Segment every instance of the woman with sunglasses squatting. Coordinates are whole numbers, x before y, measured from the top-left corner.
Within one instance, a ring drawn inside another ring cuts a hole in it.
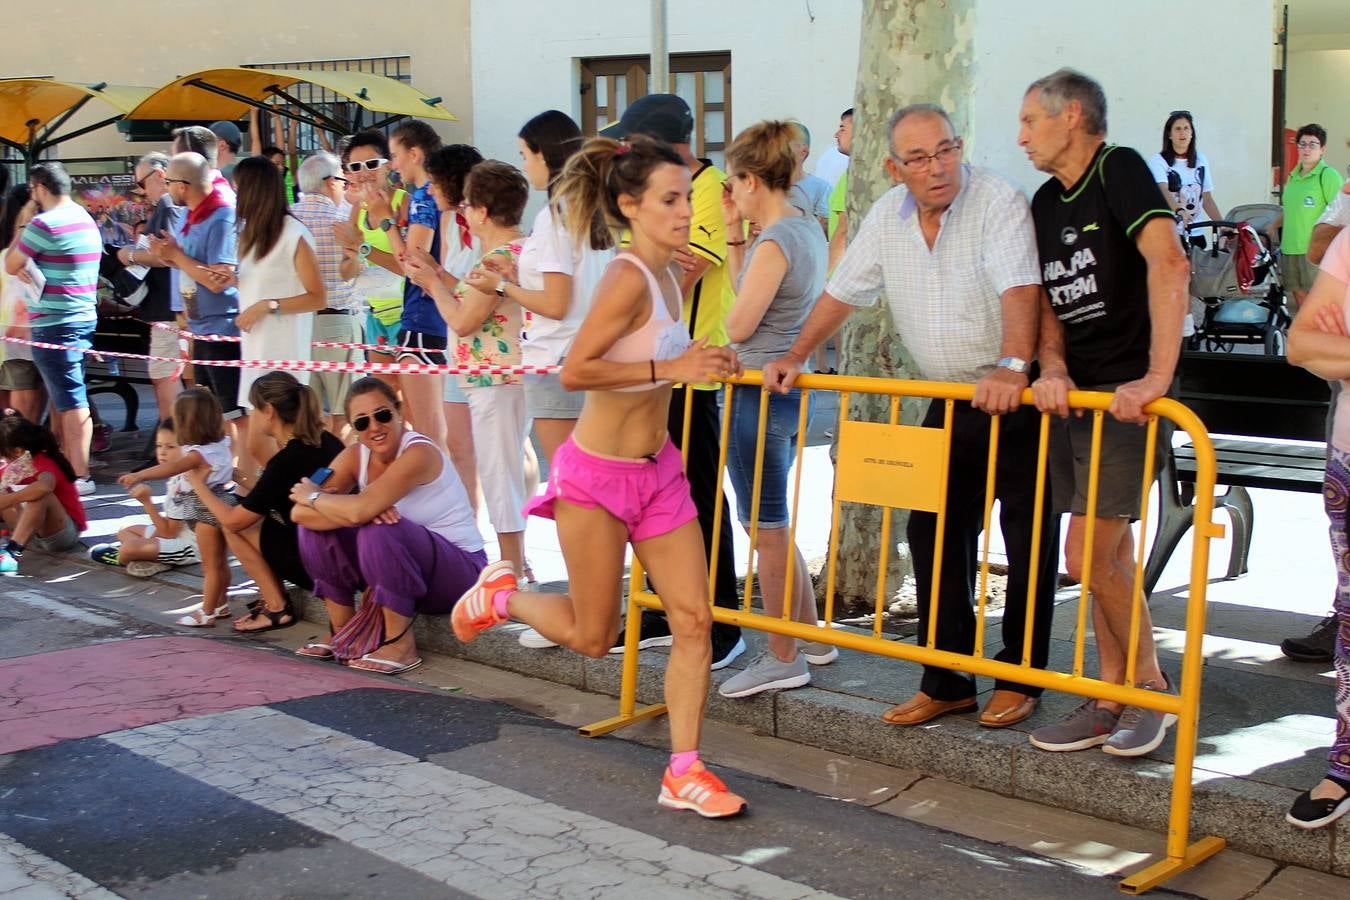
[[[405,426],[396,392],[381,380],[367,375],[352,383],[344,409],[358,440],[332,460],[331,473],[317,472],[318,481],[305,477],[292,489],[292,519],[299,527],[299,546],[302,562],[315,581],[314,594],[324,599],[333,635],[328,641],[308,644],[296,652],[309,658],[346,660],[351,667],[381,674],[397,675],[421,665],[411,628],[416,614],[447,615],[458,597],[472,586],[487,562],[483,543],[466,491],[443,446]],[[365,591],[360,611],[354,610],[356,593]]]

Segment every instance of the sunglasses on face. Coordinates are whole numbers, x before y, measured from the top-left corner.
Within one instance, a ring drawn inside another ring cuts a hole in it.
[[[146,183],[150,178],[156,174],[163,174],[163,170],[157,168],[152,170],[144,177],[135,181],[136,187],[143,191],[146,189]]]
[[[370,427],[372,416],[378,424],[388,424],[393,420],[394,414],[393,410],[386,407],[375,410],[371,415],[361,415],[354,418],[351,423],[354,429],[358,432],[364,432]]]
[[[374,158],[362,161],[349,161],[345,167],[347,172],[354,173],[358,173],[364,170],[371,171],[388,164],[390,160],[383,158]]]

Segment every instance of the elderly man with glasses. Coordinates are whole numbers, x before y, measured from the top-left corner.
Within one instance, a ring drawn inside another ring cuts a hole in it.
[[[352,288],[364,265],[357,251],[346,248],[340,242],[336,227],[346,222],[340,212],[348,181],[336,156],[320,151],[306,159],[298,171],[302,199],[291,206],[291,213],[309,229],[315,240],[315,250],[327,294],[327,305],[314,315],[312,341],[360,344],[364,340],[361,318],[363,304]],[[344,404],[352,376],[349,372],[317,372],[310,383],[317,392],[331,431],[341,438],[346,427]],[[313,347],[312,358],[317,361],[360,362],[364,356],[358,349]]]
[[[180,363],[167,361],[181,358],[178,334],[173,330],[154,327],[154,323],[172,323],[176,321],[174,279],[171,266],[149,248],[149,240],[144,238],[134,246],[120,248],[118,258],[131,278],[140,278],[145,294],[136,309],[137,318],[151,324],[149,354],[163,359],[149,362],[148,370],[154,389],[159,419],[163,420],[171,415],[173,402],[181,388]],[[153,152],[141,157],[135,168],[136,190],[153,207],[146,224],[145,235],[175,234],[180,230],[186,211],[185,207],[175,204],[166,182],[169,157],[162,152]]]
[[[897,185],[874,204],[789,353],[764,367],[765,385],[778,391],[788,391],[814,349],[838,328],[856,307],[872,305],[884,291],[894,324],[924,379],[976,384],[973,403],[957,402],[953,411],[935,648],[967,655],[973,651],[977,627],[972,605],[986,490],[991,416],[1001,416],[994,495],[1001,503],[1000,523],[1008,557],[1007,601],[997,659],[1017,663],[1023,656],[1028,599],[1036,605],[1029,663],[1042,669],[1048,661],[1059,523],[1046,514],[1038,535],[1034,526],[1039,417],[1034,409],[1018,406],[1029,377],[1037,336],[1041,275],[1028,201],[1016,187],[990,170],[963,165],[961,141],[942,107],[921,102],[898,110],[890,121],[891,153],[884,164]],[[912,727],[949,713],[975,710],[977,686],[972,675],[926,665],[917,694],[882,715],[886,723]],[[908,535],[920,601],[919,641],[926,642],[939,520],[934,513],[915,511],[909,516]],[[1023,721],[1037,708],[1040,689],[1000,680],[978,720],[987,727],[1005,727]],[[946,405],[934,401],[925,416],[924,427],[943,427]],[[1031,572],[1036,572],[1036,594],[1027,598]]]

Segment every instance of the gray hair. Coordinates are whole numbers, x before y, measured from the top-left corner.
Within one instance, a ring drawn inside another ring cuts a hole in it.
[[[1077,101],[1080,105],[1086,133],[1095,136],[1105,135],[1107,128],[1107,100],[1101,85],[1096,81],[1082,72],[1066,67],[1035,81],[1028,87],[1026,94],[1037,93],[1037,99],[1050,115],[1059,115],[1067,103]]]
[[[892,156],[895,156],[894,136],[895,130],[902,121],[910,116],[919,115],[935,116],[943,120],[952,134],[956,137],[956,130],[948,113],[941,105],[927,102],[909,104],[897,110],[890,117],[888,125],[888,142]]]
[[[338,157],[325,151],[315,153],[304,160],[298,170],[298,187],[303,194],[314,194],[327,193],[326,179],[341,175],[341,165]]]
[[[152,151],[142,156],[136,164],[138,168],[142,166],[151,171],[156,170],[167,170],[171,158],[165,153],[158,151]]]
[[[175,155],[169,162],[168,173],[174,178],[183,180],[203,191],[210,192],[212,181],[211,175],[213,167],[205,156],[195,152],[184,152]]]

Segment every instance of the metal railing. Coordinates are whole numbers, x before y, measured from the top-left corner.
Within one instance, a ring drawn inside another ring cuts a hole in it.
[[[749,538],[751,557],[739,609],[712,607],[714,621],[846,649],[1148,709],[1177,717],[1175,758],[1166,857],[1120,882],[1123,892],[1142,893],[1213,855],[1226,846],[1222,838],[1207,836],[1192,844],[1189,839],[1193,771],[1200,705],[1210,539],[1223,536],[1223,527],[1213,522],[1216,464],[1212,440],[1198,417],[1181,403],[1165,398],[1149,404],[1139,517],[1141,535],[1147,527],[1153,466],[1163,419],[1187,433],[1194,447],[1197,468],[1190,585],[1180,680],[1175,695],[1135,685],[1147,541],[1137,540],[1125,682],[1117,685],[1084,673],[1092,553],[1085,551],[1072,665],[1065,673],[1030,665],[1041,523],[1052,511],[1044,509],[1051,416],[1040,417],[1032,550],[1024,643],[1019,664],[985,657],[983,649],[990,568],[990,536],[1001,417],[991,417],[973,652],[969,655],[935,648],[954,405],[973,398],[974,385],[808,374],[796,382],[801,391],[794,475],[790,490],[789,547],[795,544],[811,394],[839,394],[838,441],[825,583],[824,625],[808,624],[792,619],[794,565],[786,565],[783,615],[770,616],[751,608],[769,394],[761,391]],[[894,508],[930,511],[938,516],[926,647],[881,636]],[[870,634],[833,626],[842,503],[882,506],[874,618]],[[640,610],[662,608],[660,597],[646,587],[643,567],[635,555],[630,574],[624,654],[618,716],[581,728],[582,735],[596,737],[665,713],[664,704],[637,707]],[[1071,391],[1070,407],[1092,417],[1091,466],[1087,493],[1085,547],[1092,548],[1099,489],[1099,467],[1104,421],[1112,394]],[[725,385],[716,509],[723,509],[723,485],[730,437],[733,385],[761,386],[761,373],[749,372]],[[899,424],[901,398],[926,398],[946,406],[941,429]],[[875,395],[889,397],[888,422],[861,421],[848,418],[852,395]],[[714,525],[709,581],[711,595],[721,528],[732,527],[718,516]],[[691,404],[686,403],[685,438]]]

